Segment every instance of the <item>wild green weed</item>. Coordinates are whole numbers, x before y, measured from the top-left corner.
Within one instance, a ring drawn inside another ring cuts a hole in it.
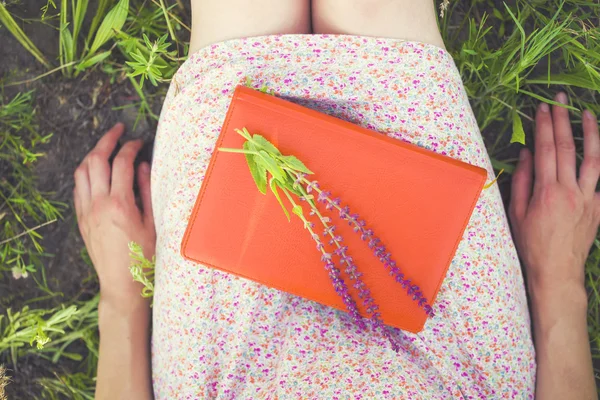
[[[42,388],[41,399],[59,400],[66,398],[74,400],[93,400],[95,392],[95,378],[85,373],[78,372],[74,374],[55,374],[56,378],[40,378],[37,382]]]
[[[48,199],[46,194],[37,190],[37,179],[35,175],[35,163],[43,154],[38,147],[49,142],[51,135],[41,135],[34,120],[35,114],[32,104],[33,100],[32,92],[18,93],[14,98],[5,102],[4,97],[0,96],[0,177],[0,249],[0,273],[11,271],[15,277],[26,277],[40,269],[42,273],[38,282],[45,291],[49,292],[45,280],[42,261],[45,251],[40,243],[41,235],[38,230],[58,220],[65,205]]]
[[[68,359],[81,362],[80,372],[72,375],[41,379],[39,383],[44,389],[45,394],[63,394],[73,399],[84,399],[93,398],[94,380],[98,356],[99,339],[97,330],[98,326],[98,308],[99,294],[88,301],[75,303],[69,306],[64,305],[50,309],[31,309],[26,306],[20,311],[14,313],[9,309],[5,315],[0,315],[0,357],[9,358],[16,374],[19,370],[18,359],[26,354],[34,354],[55,363],[63,359]],[[75,352],[71,350],[71,345],[78,342],[85,343],[85,354],[82,355],[80,345]]]
[[[134,242],[130,242],[129,247],[131,260],[130,271],[134,281],[140,282],[143,286],[141,295],[146,298],[151,298],[154,294],[154,283],[155,261],[155,257],[153,257],[151,261],[145,258],[142,247],[138,244]]]
[[[111,53],[111,49],[99,53],[100,48],[116,34],[125,24],[129,8],[129,0],[120,0],[104,17],[103,13],[114,2],[110,0],[102,0],[98,2],[97,12],[93,19],[85,41],[83,50],[78,54],[78,44],[82,25],[88,9],[88,0],[60,0],[60,18],[59,57],[61,65],[65,67],[63,71],[67,76],[76,75],[82,71],[104,61]],[[93,35],[94,39],[90,42]]]
[[[10,31],[26,50],[30,53],[43,65],[47,68],[50,68],[50,64],[46,58],[36,46],[31,41],[27,35],[23,31],[8,11],[4,2],[0,2],[0,23]]]

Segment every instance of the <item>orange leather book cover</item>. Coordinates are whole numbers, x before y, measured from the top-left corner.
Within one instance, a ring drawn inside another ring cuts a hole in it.
[[[241,148],[245,139],[234,130],[245,128],[252,134],[260,134],[270,141],[285,155],[295,155],[315,174],[307,177],[319,182],[321,188],[327,190],[360,216],[381,240],[407,278],[419,286],[428,302],[436,309],[435,298],[487,177],[485,170],[263,93],[239,86],[235,92],[182,242],[182,255],[205,266],[212,267],[345,311],[345,307],[333,286],[313,240],[300,219],[293,215],[289,222],[272,192],[260,193],[251,175],[244,155],[217,151],[218,147]],[[420,332],[428,316],[406,292],[348,223],[337,218],[337,211],[326,211],[320,202],[319,209],[331,218],[356,264],[379,309],[383,323],[412,332]],[[362,315],[368,317],[351,283],[345,279]],[[305,202],[301,202],[306,216],[310,210]]]

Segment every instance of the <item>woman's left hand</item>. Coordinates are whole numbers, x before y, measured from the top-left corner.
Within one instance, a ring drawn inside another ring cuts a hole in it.
[[[74,202],[80,231],[99,278],[102,303],[118,308],[136,307],[144,300],[141,296],[141,285],[133,280],[129,271],[130,259],[129,242],[135,242],[142,246],[146,258],[154,256],[156,239],[150,192],[150,167],[148,163],[143,163],[138,167],[137,175],[142,201],[143,211],[136,204],[133,188],[134,180],[134,161],[143,144],[141,140],[127,142],[119,151],[111,166],[109,162],[109,158],[124,130],[123,124],[118,123],[106,133],[91,152],[86,156],[75,172]]]

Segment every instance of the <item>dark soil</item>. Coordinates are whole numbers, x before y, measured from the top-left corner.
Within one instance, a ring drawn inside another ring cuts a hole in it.
[[[52,299],[30,304],[31,307],[51,308],[71,299],[88,299],[97,292],[97,285],[93,268],[84,261],[81,254],[84,246],[78,232],[72,206],[73,171],[102,135],[118,121],[124,122],[128,130],[123,140],[142,138],[147,142],[140,158],[149,160],[156,124],[156,120],[141,118],[136,125],[138,96],[125,77],[117,77],[112,84],[110,76],[100,71],[88,71],[75,79],[66,78],[59,72],[38,80],[14,86],[6,86],[7,83],[31,79],[47,71],[20,45],[6,29],[0,28],[0,81],[4,83],[4,98],[9,99],[19,92],[34,90],[34,105],[40,132],[44,134],[52,133],[53,137],[43,151],[47,154],[36,163],[40,191],[52,192],[51,199],[67,204],[62,220],[38,230],[44,237],[43,246],[50,254],[45,261],[49,289],[63,294]],[[61,360],[58,366],[34,356],[20,358],[16,367],[9,360],[0,358],[0,363],[5,363],[13,382],[7,387],[8,399],[30,399],[41,392],[34,380],[43,376],[54,377],[50,371],[56,371],[61,374],[76,372],[82,368],[81,363]],[[4,273],[4,279],[0,280],[0,312],[10,307],[14,310],[20,309],[24,301],[45,295],[30,278],[17,280]],[[55,66],[58,45],[58,32],[53,28],[37,22],[21,26],[29,37]],[[41,3],[35,0],[26,0],[15,10],[21,18],[39,18]],[[157,115],[160,111],[161,98],[156,96],[154,111]],[[113,108],[127,105],[132,106],[121,110]]]

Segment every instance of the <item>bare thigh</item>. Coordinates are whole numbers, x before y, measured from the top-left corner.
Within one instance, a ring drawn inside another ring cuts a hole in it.
[[[312,7],[312,23],[314,33],[341,34],[347,34],[367,36],[393,38],[416,41],[432,44],[445,48],[437,25],[435,4],[433,0],[313,0]]]
[[[192,31],[190,45],[190,54],[206,45],[230,39],[271,34],[296,33],[310,33],[310,0],[192,0]]]

